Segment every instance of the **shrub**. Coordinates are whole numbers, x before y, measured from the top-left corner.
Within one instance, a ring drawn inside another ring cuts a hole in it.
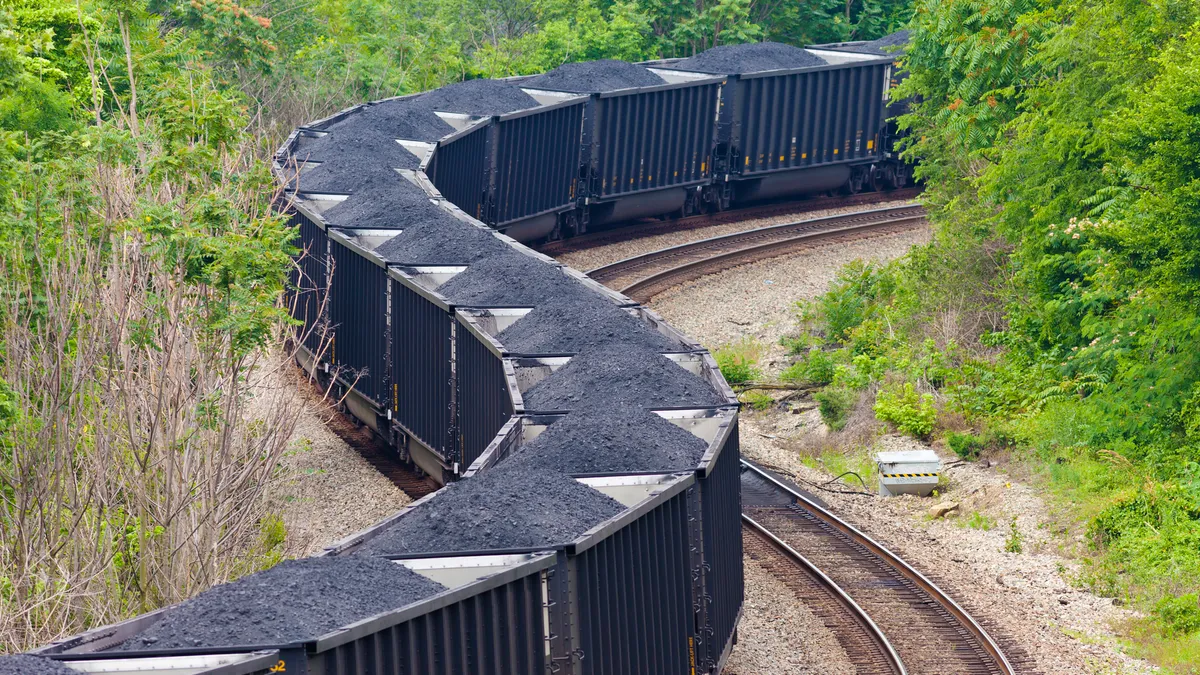
[[[936,419],[936,412],[932,395],[917,393],[912,383],[904,383],[902,387],[882,390],[878,393],[874,408],[877,417],[882,420],[894,424],[901,432],[926,441],[932,433]]]
[[[850,413],[853,409],[858,397],[856,392],[849,389],[830,387],[816,393],[812,397],[819,403],[819,410],[823,420],[833,431],[841,431],[846,425]]]
[[[1021,553],[1023,550],[1023,536],[1019,530],[1016,517],[1014,515],[1010,521],[1009,533],[1006,540],[1004,550],[1010,553]]]
[[[713,355],[726,381],[731,384],[740,384],[757,379],[761,374],[756,366],[762,350],[761,346],[752,339],[746,338],[739,342],[727,345],[717,349]]]
[[[1159,601],[1154,608],[1154,612],[1161,622],[1164,632],[1169,636],[1185,636],[1200,632],[1200,596],[1196,593],[1190,593],[1175,597],[1166,597]]]
[[[758,411],[763,411],[768,409],[774,404],[774,400],[769,394],[757,390],[745,391],[741,396],[741,400],[752,409]]]
[[[833,381],[837,367],[834,358],[827,353],[819,350],[814,350],[807,355],[807,357],[794,363],[781,373],[781,379],[788,382],[797,382],[821,386],[829,384]]]
[[[946,436],[947,443],[953,452],[962,459],[970,461],[978,458],[983,450],[987,447],[987,443],[983,436],[967,433],[949,432]]]

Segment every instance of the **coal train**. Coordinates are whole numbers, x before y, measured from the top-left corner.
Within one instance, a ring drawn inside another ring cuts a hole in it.
[[[892,57],[870,54],[878,45],[856,43],[806,51],[767,44],[655,64],[587,63],[526,80],[476,81],[352,108],[293,132],[276,159],[275,172],[292,190],[282,208],[297,228],[300,249],[290,295],[302,368],[338,393],[346,412],[444,488],[316,555],[215,587],[184,603],[63,640],[36,651],[28,672],[320,673],[662,675],[719,674],[735,642],[743,599],[737,399],[707,351],[650,310],[519,243],[633,217],[678,213],[775,195],[900,181],[903,170],[892,154],[882,101]],[[691,71],[723,60],[742,71],[713,77]],[[782,59],[813,64],[762,71]]]

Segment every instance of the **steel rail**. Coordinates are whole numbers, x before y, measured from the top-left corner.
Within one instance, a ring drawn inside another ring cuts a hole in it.
[[[745,459],[740,459],[742,467],[780,491],[795,499],[801,506],[827,525],[837,530],[878,557],[902,576],[929,595],[932,600],[954,617],[965,630],[975,639],[1004,675],[1016,675],[1016,671],[997,643],[979,623],[934,583],[899,557],[861,531],[845,522],[804,495]]]
[[[602,283],[610,283],[647,268],[654,269],[677,260],[683,261],[642,277],[617,289],[632,297],[645,294],[646,289],[683,281],[744,263],[782,255],[792,249],[826,238],[858,233],[881,228],[923,221],[926,216],[921,206],[905,206],[875,209],[793,222],[724,235],[670,247],[615,262],[589,271],[589,276]]]
[[[743,525],[768,542],[778,551],[790,560],[830,595],[863,631],[880,651],[891,671],[896,675],[908,675],[899,656],[883,632],[860,606],[835,582],[814,564],[785,542],[780,539],[748,515],[742,514]]]

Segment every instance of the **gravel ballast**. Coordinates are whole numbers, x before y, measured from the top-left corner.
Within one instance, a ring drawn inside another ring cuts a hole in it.
[[[612,60],[599,60],[588,62],[568,63],[523,83],[526,88],[581,93],[606,92],[630,88],[660,85],[666,83],[663,79],[644,67],[622,61]]]
[[[583,285],[567,276],[558,267],[511,249],[479,260],[438,288],[437,292],[456,304],[463,306],[536,306],[550,301],[575,299],[588,292]]]
[[[0,657],[0,675],[78,675],[79,671],[73,669],[60,662],[45,658],[20,654]]]
[[[501,332],[498,338],[509,352],[523,354],[571,354],[616,341],[637,344],[658,352],[681,351],[683,346],[617,307],[613,303],[596,293],[579,299],[561,300],[538,307]]]
[[[551,471],[533,471],[521,466],[502,465],[469,479],[449,484],[433,498],[400,518],[397,523],[366,542],[363,553],[382,555],[475,551],[552,546],[570,541],[601,522],[622,512],[625,508],[613,499],[565,475]]]
[[[123,645],[121,649],[132,651],[203,647],[279,645],[313,639],[356,621],[401,607],[443,591],[444,587],[398,564],[377,558],[349,556],[313,558],[285,561],[272,568],[208,590],[168,611],[161,620]]]
[[[585,407],[599,409],[621,406],[662,407],[703,407],[723,404],[722,398],[708,383],[657,352],[634,345],[615,343],[584,350],[556,371],[523,394],[526,409],[546,412],[574,410]]]
[[[578,410],[555,422],[535,439],[506,461],[515,465],[579,474],[588,473],[667,472],[695,469],[708,446],[700,438],[652,412],[634,407],[621,407],[607,410]]]
[[[775,42],[754,43],[718,46],[677,63],[671,67],[681,70],[722,74],[735,74],[826,65],[824,60],[799,48]]]
[[[475,115],[497,115],[535,107],[538,105],[537,101],[527,94],[516,84],[499,80],[477,79],[448,85],[424,94],[420,99],[421,103],[437,111],[450,112]]]

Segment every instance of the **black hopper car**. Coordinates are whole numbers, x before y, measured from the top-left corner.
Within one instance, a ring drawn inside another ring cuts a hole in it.
[[[571,64],[538,77],[465,82],[430,92],[360,105],[296,130],[276,158],[275,173],[290,189],[284,208],[297,228],[299,255],[290,297],[303,369],[338,393],[349,413],[405,460],[446,487],[316,555],[216,587],[183,603],[56,642],[22,659],[27,672],[368,673],[427,675],[717,675],[735,644],[743,597],[737,400],[709,353],[653,312],[519,243],[586,231],[589,226],[644,217],[680,215],[794,194],[900,186],[910,174],[894,156],[885,95],[893,77],[893,57],[867,42],[805,50],[769,44],[724,48],[672,62]]]

